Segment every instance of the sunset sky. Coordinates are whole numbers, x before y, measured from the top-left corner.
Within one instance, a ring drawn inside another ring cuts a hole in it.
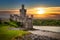
[[[19,9],[21,8],[21,4],[24,4],[26,9],[27,9],[27,14],[32,14],[36,17],[41,18],[51,18],[49,17],[53,18],[57,18],[55,19],[60,18],[60,0],[0,0],[0,13],[7,13],[4,11],[8,11],[8,13],[12,13],[10,12],[17,14],[19,13]]]

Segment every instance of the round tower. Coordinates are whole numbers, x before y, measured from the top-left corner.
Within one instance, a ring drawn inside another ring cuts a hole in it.
[[[24,8],[24,4],[22,4],[20,11],[20,15],[23,19],[26,15],[26,9]]]

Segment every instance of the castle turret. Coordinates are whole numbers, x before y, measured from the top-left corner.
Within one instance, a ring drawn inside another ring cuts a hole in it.
[[[24,18],[26,15],[26,8],[25,10],[23,3],[21,7],[22,7],[20,10],[20,14],[21,18]]]

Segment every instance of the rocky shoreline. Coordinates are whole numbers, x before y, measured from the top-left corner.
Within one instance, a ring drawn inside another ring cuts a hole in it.
[[[42,35],[44,36],[33,34],[29,34],[31,35],[27,35],[23,38],[27,39],[36,40],[60,40],[60,39],[58,39],[46,36]]]
[[[18,36],[13,38],[15,38],[17,40],[60,40],[60,38],[54,38],[42,35],[32,34],[33,33],[29,34],[28,34],[22,37]],[[45,32],[50,32],[60,34],[57,32],[47,31],[45,30],[39,30]],[[16,30],[18,29],[13,29]],[[19,28],[18,30],[20,30]]]
[[[52,38],[53,37],[44,36],[33,34],[28,34],[24,36],[22,37],[23,38],[19,37],[14,38],[16,39],[19,40],[17,39],[22,40],[60,40],[60,39]]]

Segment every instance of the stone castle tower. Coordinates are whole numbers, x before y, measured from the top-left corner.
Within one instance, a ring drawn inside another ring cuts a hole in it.
[[[31,15],[30,19],[29,16],[25,13],[27,12],[25,8],[24,9],[24,5],[22,5],[22,8],[20,10],[20,20],[22,21],[23,25],[24,28],[28,29],[32,29],[33,27],[32,20],[33,16]]]
[[[16,15],[12,16],[11,14],[11,19],[15,20],[16,21],[20,20],[18,21],[21,22],[23,26],[22,27],[26,29],[33,29],[33,22],[32,24],[33,19],[33,15],[30,16],[30,17],[25,13],[27,12],[26,9],[25,10],[23,3],[20,10],[19,9],[20,13],[20,16]]]
[[[24,9],[24,5],[22,3],[22,8],[20,10],[20,17],[22,17],[22,18],[26,17],[26,9]]]

